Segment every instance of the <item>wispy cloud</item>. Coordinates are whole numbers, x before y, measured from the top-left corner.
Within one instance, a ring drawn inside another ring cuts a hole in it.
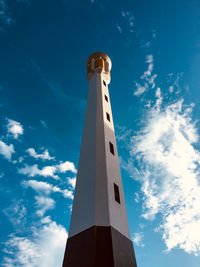
[[[81,108],[85,107],[86,103],[86,100],[72,95],[69,95],[65,92],[61,83],[53,81],[52,80],[48,78],[48,76],[45,72],[35,60],[32,60],[31,62],[33,66],[41,78],[42,80],[49,88],[55,95],[59,99],[71,102],[72,106],[76,106],[76,108]]]
[[[23,127],[19,122],[9,119],[8,118],[8,123],[7,127],[8,133],[9,133],[16,139],[20,136],[18,135],[22,135],[24,130],[23,131]]]
[[[144,84],[144,86],[140,86],[142,85],[138,83],[135,83],[135,85],[137,89],[134,93],[134,95],[139,96],[143,94],[148,88],[148,84]]]
[[[163,101],[163,98],[161,93],[161,89],[158,87],[157,87],[155,95],[156,95],[156,99],[155,108],[158,110],[156,111],[160,111],[161,106]]]
[[[7,0],[0,0],[0,30],[3,30],[4,28],[4,26],[8,26],[12,24],[14,22],[12,16],[11,17],[11,12],[8,6]]]
[[[116,26],[119,32],[122,33],[122,27],[118,24],[116,24]]]
[[[44,267],[48,266],[49,267],[62,266],[63,257],[64,253],[65,246],[68,235],[66,231],[63,226],[58,224],[50,219],[50,217],[47,217],[42,220],[43,225],[41,225],[40,229],[36,228],[33,228],[32,238],[12,236],[6,243],[5,246],[8,253],[6,257],[4,257],[4,261],[2,266],[10,267],[13,266],[21,266],[38,267],[36,266]]]
[[[200,255],[200,204],[199,206],[200,192],[199,178],[200,170],[200,151],[195,147],[199,139],[196,127],[192,119],[192,105],[189,106],[183,105],[183,99],[173,104],[168,105],[162,110],[156,106],[150,109],[146,123],[143,128],[138,134],[132,138],[130,155],[132,159],[137,158],[140,168],[140,180],[142,184],[142,191],[144,195],[143,217],[148,220],[154,220],[158,214],[161,214],[162,220],[159,228],[168,250],[178,247],[189,253]],[[157,98],[161,97],[159,91],[157,91]]]
[[[62,189],[58,187],[53,185],[46,182],[34,180],[29,180],[27,181],[23,181],[22,184],[25,187],[30,187],[34,190],[39,194],[46,195],[50,195],[51,193],[55,193],[57,192],[62,193],[63,196],[67,198],[73,199],[73,192],[69,190],[65,189],[62,190]],[[71,183],[72,183],[73,180],[73,184],[74,182],[73,178],[68,178],[72,180]]]
[[[134,233],[133,238],[133,242],[139,247],[144,247],[143,238],[144,238],[144,234],[141,232],[137,233]]]
[[[23,181],[22,185],[26,187],[30,187],[35,190],[35,191],[39,193],[43,193],[47,195],[51,193],[52,192],[60,192],[60,189],[57,187],[50,184],[46,182],[34,180],[30,180],[26,181]]]
[[[140,78],[141,82],[135,82],[136,89],[134,93],[134,95],[139,97],[141,95],[145,92],[150,88],[152,89],[155,88],[155,79],[157,78],[157,74],[153,74],[152,71],[153,73],[154,63],[154,59],[152,54],[146,56],[146,61],[145,61],[148,66],[146,72],[145,70],[143,74]]]
[[[128,11],[122,10],[122,16],[127,22],[129,27],[129,31],[132,32],[133,32],[134,24],[134,16],[132,12],[130,11]]]
[[[22,201],[18,201],[14,200],[12,204],[8,207],[3,210],[3,213],[7,216],[10,221],[14,226],[19,225],[23,225],[26,220],[25,215],[26,217],[27,210],[25,206],[23,205]]]
[[[169,92],[171,93],[175,92],[176,94],[180,93],[181,89],[180,83],[183,76],[183,72],[175,74],[173,73],[169,73],[167,77],[167,83],[170,84],[169,88]]]
[[[64,162],[62,162],[59,164],[58,165],[46,166],[41,169],[39,169],[37,164],[31,166],[26,164],[24,168],[17,169],[20,174],[28,175],[26,176],[32,177],[36,176],[51,177],[57,179],[58,179],[58,175],[55,173],[64,173],[68,171],[71,171],[72,173],[76,173],[77,171],[73,163],[68,161]]]
[[[41,125],[45,128],[47,128],[47,125],[45,121],[44,120],[40,120]]]
[[[153,29],[152,32],[152,37],[155,38],[157,37],[157,34],[155,29]]]
[[[62,88],[61,84],[57,83],[58,82],[48,81],[46,79],[46,82],[49,87],[54,94],[61,99],[65,99],[65,100],[70,102],[75,106],[79,108],[81,108],[85,107],[86,103],[86,100],[81,98],[70,95],[67,94]]]
[[[55,203],[54,199],[50,197],[51,193],[60,193],[66,198],[73,199],[73,192],[70,190],[66,189],[62,189],[57,186],[55,186],[46,182],[34,180],[30,180],[26,181],[23,181],[22,184],[23,187],[27,188],[29,187],[33,189],[37,194],[35,197],[37,209],[36,214],[42,217],[43,217],[47,210],[52,209],[54,209],[55,205]]]
[[[134,199],[136,203],[139,203],[140,199],[140,196],[138,192],[135,192],[135,198]]]
[[[55,159],[55,157],[51,157],[49,154],[48,150],[46,148],[46,151],[45,149],[43,153],[39,154],[37,154],[34,148],[31,148],[27,149],[27,151],[31,157],[38,159],[49,160]]]
[[[8,0],[0,0],[0,31],[4,31],[6,27],[10,26],[15,23],[15,21],[13,17],[12,10],[10,7],[10,4]],[[19,4],[25,4],[26,6],[30,6],[31,2],[31,0],[17,0],[15,1]]]
[[[0,154],[5,158],[10,161],[11,159],[12,154],[16,151],[14,151],[14,146],[12,144],[8,145],[2,141],[0,139]]]
[[[55,203],[55,202],[52,198],[45,196],[41,196],[41,195],[39,196],[35,196],[36,204],[38,208],[36,212],[37,215],[43,217],[46,211],[50,209],[54,209]]]

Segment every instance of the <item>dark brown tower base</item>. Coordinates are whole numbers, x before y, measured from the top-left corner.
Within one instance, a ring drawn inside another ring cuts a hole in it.
[[[130,240],[112,227],[94,226],[78,234],[73,236],[67,240],[67,244],[63,263],[63,267],[137,267],[133,246],[131,240]]]

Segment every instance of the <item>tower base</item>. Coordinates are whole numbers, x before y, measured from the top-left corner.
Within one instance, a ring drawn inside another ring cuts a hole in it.
[[[133,246],[132,242],[126,237],[112,227],[94,226],[78,234],[68,238],[67,243],[64,259],[62,267],[137,267]]]

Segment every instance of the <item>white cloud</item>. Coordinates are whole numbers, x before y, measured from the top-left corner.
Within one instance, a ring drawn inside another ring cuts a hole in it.
[[[48,266],[49,267],[62,266],[63,257],[65,248],[66,242],[68,235],[64,227],[60,225],[53,221],[48,217],[41,229],[35,228],[33,232],[32,238],[20,237],[12,236],[5,244],[8,255],[4,258],[4,262],[2,266],[11,267],[17,266],[28,267],[44,267]]]
[[[157,109],[157,111],[160,110],[160,109],[163,99],[160,88],[158,87],[157,86],[156,92],[156,96],[157,98],[155,106]]]
[[[29,180],[27,181],[23,181],[22,184],[25,188],[29,187],[36,191],[38,195],[36,196],[35,197],[37,209],[36,214],[42,217],[43,217],[46,211],[50,209],[54,209],[55,205],[55,201],[51,198],[48,196],[52,193],[61,193],[65,199],[66,198],[73,199],[73,191],[66,189],[61,189],[58,187],[53,185],[46,182],[39,181],[35,180]]]
[[[41,223],[46,224],[47,224],[51,223],[51,219],[50,216],[47,216],[41,219]]]
[[[135,198],[134,199],[136,203],[139,203],[140,199],[140,196],[138,192],[135,192]]]
[[[147,55],[146,58],[146,63],[148,64],[148,68],[141,77],[141,79],[144,79],[148,81],[148,77],[150,77],[152,73],[154,65],[153,64],[154,60],[153,59],[153,55]]]
[[[172,86],[169,87],[169,92],[172,93],[173,93],[174,89],[174,87]]]
[[[133,236],[133,242],[139,247],[144,247],[143,241],[144,235],[142,232],[138,232],[140,233],[135,233]]]
[[[152,74],[148,80],[150,86],[151,85],[152,90],[154,87],[155,89],[155,79],[157,78],[157,74],[154,74],[153,76]]]
[[[22,185],[23,184],[26,187],[30,187],[36,191],[36,192],[41,193],[47,194],[47,195],[51,193],[52,192],[60,192],[60,189],[57,187],[50,184],[46,182],[39,181],[33,180],[29,180],[27,181],[23,181]]]
[[[62,164],[62,162],[58,165],[56,166],[59,171],[63,173],[67,172],[65,171],[70,171],[74,173],[75,173],[77,172],[73,163],[68,161],[64,162]]]
[[[19,173],[22,174],[26,175],[30,177],[33,177],[39,175],[39,176],[48,177],[48,176],[52,177],[56,179],[58,179],[58,176],[54,174],[56,171],[56,167],[54,166],[46,166],[41,169],[39,169],[37,164],[30,166],[29,165],[25,165],[25,167],[18,170]]]
[[[152,74],[154,66],[154,59],[152,54],[146,56],[146,61],[145,61],[148,65],[148,67],[146,71],[145,70],[143,74],[140,78],[142,84],[135,82],[136,90],[134,93],[134,95],[138,96],[138,97],[148,90],[150,87],[151,89],[155,88],[155,79],[157,78],[157,74]]]
[[[153,63],[153,55],[147,55],[146,58],[146,63]]]
[[[19,122],[12,120],[8,119],[8,124],[7,126],[8,132],[12,134],[15,139],[17,139],[19,135],[22,135],[23,133],[23,127]]]
[[[157,98],[161,98],[161,91],[159,87],[158,87],[156,91],[156,96]]]
[[[148,88],[148,84],[146,83],[145,82],[144,86],[142,86],[138,83],[135,84],[137,89],[134,93],[134,95],[139,96],[143,94]]]
[[[55,157],[51,157],[49,154],[48,150],[46,148],[46,151],[45,149],[43,153],[39,154],[37,154],[34,148],[31,148],[27,149],[27,154],[28,152],[30,156],[35,158],[37,159],[50,160],[55,159]]]
[[[50,209],[54,209],[55,203],[55,201],[51,198],[44,196],[35,196],[36,202],[36,206],[37,204],[38,209],[36,213],[39,216],[43,217],[46,211]]]
[[[68,184],[71,185],[72,188],[75,189],[76,181],[76,177],[70,178],[69,176],[68,180]]]
[[[21,174],[28,175],[26,176],[33,177],[39,175],[39,176],[48,177],[52,177],[56,179],[58,179],[58,175],[57,177],[56,173],[64,173],[68,171],[70,171],[74,173],[76,173],[76,170],[74,164],[71,162],[66,161],[57,165],[47,166],[46,166],[41,169],[39,169],[37,164],[31,166],[27,165],[25,165],[25,167],[17,170]]]
[[[73,199],[74,195],[73,197],[73,192],[67,189],[65,189],[61,192],[63,192],[63,196],[66,198],[68,198]]]
[[[7,144],[0,140],[0,154],[4,156],[4,158],[5,158],[10,161],[11,159],[12,154],[16,151],[14,151],[14,147],[11,143],[11,145],[7,145]]]
[[[195,125],[192,121],[192,106],[183,106],[182,100],[168,106],[167,105],[163,111],[155,107],[151,109],[146,124],[139,134],[132,138],[132,144],[131,154],[134,158],[136,157],[141,166],[140,170],[141,174],[140,178],[142,185],[142,189],[144,196],[144,207],[143,217],[151,220],[155,219],[156,215],[160,214],[162,218],[161,223],[159,227],[168,250],[178,247],[189,253],[200,255],[200,207],[199,203],[200,197],[200,151],[196,149],[196,145],[199,139]],[[161,96],[157,91],[157,96]]]
[[[73,199],[73,192],[71,190],[63,189],[63,190],[56,186],[53,186],[53,185],[46,182],[34,180],[30,180],[26,181],[23,181],[22,184],[25,187],[30,187],[34,190],[39,194],[45,195],[49,195],[49,194],[57,192],[63,194],[64,197],[67,198]]]

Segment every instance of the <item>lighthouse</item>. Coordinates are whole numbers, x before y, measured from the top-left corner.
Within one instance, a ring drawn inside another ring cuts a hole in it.
[[[63,267],[137,267],[133,246],[130,236],[125,202],[120,169],[116,142],[111,105],[108,86],[110,82],[111,60],[107,55],[101,52],[96,52],[89,57],[87,61],[87,77],[89,84],[89,89],[82,140],[74,198],[70,226],[69,233],[63,263]]]

